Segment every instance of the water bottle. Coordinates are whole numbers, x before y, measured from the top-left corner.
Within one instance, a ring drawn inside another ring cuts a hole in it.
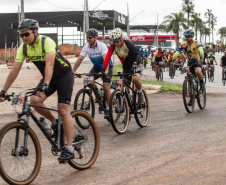
[[[40,117],[40,119],[39,120],[42,125],[51,136],[53,133],[53,132],[50,125],[49,125],[44,117]]]

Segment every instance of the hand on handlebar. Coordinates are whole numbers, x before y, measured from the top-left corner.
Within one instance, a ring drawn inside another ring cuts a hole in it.
[[[2,102],[6,99],[5,98],[7,95],[6,91],[2,90],[0,93],[0,102]]]

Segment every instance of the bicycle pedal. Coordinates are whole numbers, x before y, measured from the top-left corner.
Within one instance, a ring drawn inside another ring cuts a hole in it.
[[[64,164],[68,162],[70,160],[58,160],[59,162],[59,164]]]

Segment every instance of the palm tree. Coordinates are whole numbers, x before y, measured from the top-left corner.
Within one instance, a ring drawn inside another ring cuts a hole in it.
[[[214,43],[214,35],[213,34],[215,29],[215,25],[217,25],[217,16],[216,18],[213,14],[212,17],[211,22],[212,36],[212,43]]]
[[[191,16],[192,19],[191,20],[192,27],[195,29],[196,38],[197,40],[197,36],[198,30],[200,30],[202,28],[203,24],[203,22],[201,18],[200,17],[200,13],[193,13]]]
[[[210,29],[205,26],[204,27],[203,32],[205,39],[205,45],[206,43],[206,37],[210,35]]]
[[[205,16],[207,18],[207,22],[209,27],[209,30],[211,30],[211,21],[213,16],[212,11],[213,10],[207,9],[207,13],[206,11]],[[210,32],[209,34],[209,43],[210,41]]]
[[[164,31],[167,32],[167,33],[172,31],[175,35],[176,33],[176,42],[178,48],[179,45],[179,35],[180,27],[185,28],[183,29],[187,29],[187,27],[185,23],[188,21],[186,20],[188,19],[184,18],[184,14],[181,12],[177,13],[172,13],[169,15],[164,17],[164,20],[161,25],[164,27]]]
[[[182,2],[182,11],[186,13],[187,13],[187,25],[188,29],[190,25],[190,16],[193,12],[194,14],[194,6],[196,5],[193,4],[193,0],[182,0],[183,4]]]
[[[217,34],[221,36],[220,37],[223,42],[224,43],[225,43],[226,31],[226,27],[222,27],[218,30]]]

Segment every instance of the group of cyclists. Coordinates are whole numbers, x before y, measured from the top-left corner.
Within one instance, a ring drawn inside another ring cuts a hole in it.
[[[50,38],[43,35],[39,35],[38,31],[39,27],[39,23],[35,20],[31,19],[24,19],[19,25],[18,32],[23,41],[18,50],[14,65],[10,72],[0,93],[0,102],[3,102],[8,90],[17,77],[21,68],[25,58],[29,58],[39,70],[42,76],[42,78],[37,85],[35,94],[30,98],[30,102],[35,105],[44,106],[44,101],[56,91],[58,95],[58,107],[59,113],[62,118],[64,133],[67,140],[67,145],[62,148],[59,160],[63,160],[67,161],[74,158],[74,150],[72,146],[73,130],[73,120],[70,113],[70,105],[74,82],[74,75],[87,54],[93,64],[90,73],[101,73],[103,80],[103,87],[107,105],[105,113],[105,118],[109,118],[109,101],[111,93],[110,88],[111,80],[111,76],[113,73],[113,65],[111,58],[114,52],[115,52],[122,64],[123,73],[128,81],[133,80],[138,93],[138,104],[141,104],[144,100],[142,92],[142,84],[140,79],[143,71],[142,61],[142,57],[151,57],[155,63],[155,71],[158,76],[158,68],[163,59],[171,65],[178,59],[184,60],[187,57],[191,73],[196,74],[200,82],[200,89],[205,90],[205,84],[203,80],[202,67],[202,63],[205,53],[201,44],[198,40],[193,40],[194,32],[192,29],[185,30],[184,35],[186,40],[176,51],[171,49],[167,55],[159,47],[156,52],[153,50],[139,52],[132,42],[123,38],[121,28],[116,28],[111,31],[110,38],[112,41],[111,45],[107,48],[106,44],[97,40],[98,35],[98,31],[93,28],[89,29],[86,33],[87,44],[83,48],[78,58],[73,67],[72,68],[68,60],[63,57],[54,41]],[[54,124],[57,118],[48,110],[36,107],[35,110]],[[211,52],[206,57],[209,64],[218,63]],[[133,76],[129,75],[134,62],[136,62],[137,66],[135,74]],[[222,70],[226,64],[226,53],[221,59]]]
[[[19,35],[23,41],[18,50],[14,65],[10,72],[0,93],[0,102],[4,102],[8,90],[17,77],[21,68],[25,58],[29,58],[39,70],[42,76],[41,80],[38,84],[35,92],[30,99],[30,103],[39,106],[44,106],[44,101],[56,91],[58,95],[58,109],[59,113],[62,118],[62,123],[65,136],[68,144],[62,148],[60,157],[57,159],[60,161],[67,161],[74,158],[74,148],[72,147],[73,133],[73,120],[70,113],[70,105],[74,82],[74,75],[86,55],[88,55],[93,65],[93,66],[89,73],[101,73],[103,78],[103,85],[107,106],[105,114],[105,118],[109,118],[109,106],[111,75],[113,72],[111,57],[115,51],[122,64],[124,77],[124,78],[131,82],[132,79],[133,81],[138,93],[138,104],[143,103],[144,99],[142,92],[142,84],[140,78],[142,74],[143,67],[141,63],[141,57],[135,46],[128,40],[124,40],[122,36],[122,31],[119,27],[111,31],[110,37],[113,42],[108,48],[104,43],[97,40],[98,32],[96,29],[91,28],[86,33],[87,44],[83,48],[76,62],[72,68],[68,60],[63,57],[56,44],[51,38],[38,34],[39,24],[36,20],[30,19],[24,19],[19,25],[18,29]],[[35,110],[41,115],[48,119],[52,124],[52,126],[56,125],[56,118],[49,110],[36,107]],[[135,61],[137,65],[135,73],[131,77],[131,69],[133,65]]]

